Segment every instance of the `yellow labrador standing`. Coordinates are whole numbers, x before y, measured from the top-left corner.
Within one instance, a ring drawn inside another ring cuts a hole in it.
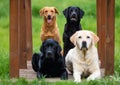
[[[100,78],[101,76],[99,64],[99,62],[97,48],[96,49],[95,45],[99,40],[99,39],[93,32],[85,30],[81,30],[83,31],[77,31],[75,34],[74,33],[70,39],[71,41],[75,46],[74,48],[69,51],[66,57],[66,64],[67,68],[69,71],[73,71],[73,75],[75,83],[76,82],[81,82],[81,78],[82,74],[84,76],[88,76],[87,79],[88,80],[93,80],[97,78]]]

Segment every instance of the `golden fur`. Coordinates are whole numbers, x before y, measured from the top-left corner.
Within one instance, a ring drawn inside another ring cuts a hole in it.
[[[51,38],[59,42],[60,44],[60,38],[59,31],[56,20],[56,14],[59,14],[58,10],[54,7],[45,7],[41,9],[40,12],[40,16],[43,16],[44,18],[44,22],[42,26],[41,31],[40,37],[42,41],[42,42],[49,38]]]

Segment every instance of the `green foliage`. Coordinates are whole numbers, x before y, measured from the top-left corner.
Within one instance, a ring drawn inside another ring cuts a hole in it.
[[[115,8],[115,15],[118,17],[120,17],[120,7],[119,3],[120,5],[120,0],[115,0],[115,5],[116,3]]]
[[[4,17],[9,16],[9,0],[0,0],[0,18]]]
[[[118,80],[117,80],[113,77],[107,77],[100,79],[92,81],[93,80],[89,81],[83,80],[82,82],[78,83],[76,83],[71,80],[65,80],[54,82],[48,82],[44,79],[40,80],[36,79],[31,81],[27,81],[26,79],[22,78],[9,80],[3,79],[0,81],[0,85],[119,85],[120,83],[120,79]]]

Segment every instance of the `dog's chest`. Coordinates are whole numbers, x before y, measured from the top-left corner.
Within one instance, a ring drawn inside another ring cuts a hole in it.
[[[50,31],[47,31],[45,35],[46,36],[53,37],[54,36],[54,32]]]
[[[46,61],[42,63],[41,69],[40,69],[44,76],[45,74],[47,78],[48,77],[53,77],[58,76],[58,74],[60,70],[59,64],[56,62],[50,62],[52,61],[48,62],[50,61]]]
[[[65,24],[65,32],[64,30],[65,34],[68,34],[66,35],[70,37],[71,36],[77,31],[81,30],[81,26],[79,24],[77,25],[71,24],[73,25],[67,24]]]
[[[78,28],[79,29],[74,28],[70,28],[68,29],[64,32],[68,35],[67,36],[71,37],[75,32],[81,30]]]
[[[89,69],[93,62],[92,61],[90,58],[85,58],[88,56],[80,55],[81,54],[77,55],[74,59],[74,61],[77,61],[73,63],[77,63],[78,67],[81,67],[83,71],[83,72],[88,73]]]
[[[54,72],[54,71],[58,70],[59,66],[60,65],[56,62],[48,61],[46,61],[42,63],[42,69],[50,72]]]
[[[88,61],[90,60],[85,60],[83,57],[79,62],[79,64],[85,69],[83,70],[87,70],[91,64],[93,62]]]

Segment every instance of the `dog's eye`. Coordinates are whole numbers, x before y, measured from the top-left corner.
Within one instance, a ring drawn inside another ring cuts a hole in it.
[[[87,38],[90,38],[90,36],[87,36]]]
[[[46,9],[45,13],[49,12],[47,11]]]
[[[51,12],[54,12],[52,9]]]
[[[77,12],[77,9],[74,10]]]
[[[70,11],[72,12],[74,10],[71,9]]]
[[[80,35],[78,38],[82,38]]]

